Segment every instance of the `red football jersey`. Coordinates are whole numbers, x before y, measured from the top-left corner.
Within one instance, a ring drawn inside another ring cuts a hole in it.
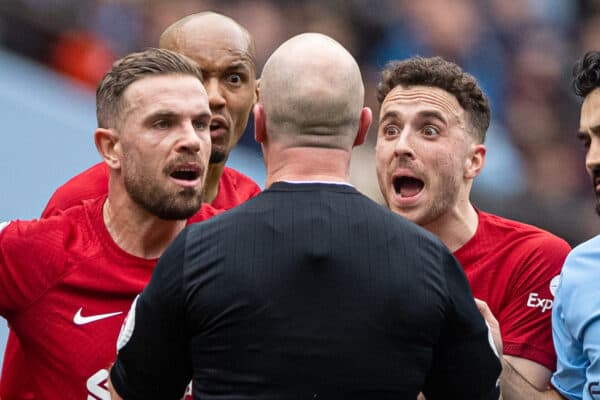
[[[7,319],[13,332],[18,336],[23,347],[27,367],[21,381],[38,399],[81,399],[90,398],[109,399],[106,384],[108,369],[116,355],[116,338],[132,301],[148,282],[157,260],[149,260],[133,256],[125,252],[113,241],[104,224],[102,216],[103,197],[85,202],[82,206],[71,208],[61,215],[37,221],[18,221],[8,224],[0,233],[0,314]]]
[[[562,265],[570,249],[569,245],[563,240],[541,229],[525,224],[478,211],[479,223],[475,236],[453,254],[463,266],[475,297],[486,301],[499,323],[503,340],[504,354],[525,358],[545,366],[552,371],[556,368],[556,357],[552,339],[551,312],[554,291]]]
[[[245,175],[231,168],[225,167],[219,181],[218,194],[211,204],[215,209],[222,210],[228,210],[259,194],[261,191],[260,187],[251,179]]]
[[[100,162],[71,179],[55,191],[42,213],[43,218],[58,214],[74,206],[81,205],[83,201],[100,197],[106,196],[108,190],[109,168],[104,162]],[[189,219],[188,223],[199,222],[226,210],[234,207],[261,192],[260,188],[253,180],[233,169],[225,167],[219,182],[219,190],[217,196],[211,205],[203,204],[202,208],[195,215]],[[10,331],[5,351],[2,374],[0,378],[0,397],[6,400],[31,400],[36,398],[27,388],[30,381],[28,364],[20,348],[18,338]]]

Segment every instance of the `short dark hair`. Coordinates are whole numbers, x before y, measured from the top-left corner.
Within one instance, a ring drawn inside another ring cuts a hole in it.
[[[582,97],[585,97],[596,88],[600,87],[600,51],[589,51],[581,58],[576,62],[573,68],[573,79],[572,84],[575,94]]]
[[[150,75],[183,74],[194,76],[203,82],[201,68],[192,60],[185,56],[166,49],[149,48],[144,51],[132,53],[114,62],[110,71],[106,73],[98,85],[96,93],[96,110],[98,127],[105,128],[113,128],[118,126],[121,111],[126,108],[123,102],[123,92],[133,83]]]
[[[397,86],[411,86],[420,85],[440,88],[455,96],[461,106],[469,116],[475,137],[480,143],[484,143],[486,132],[490,123],[490,108],[487,98],[472,75],[464,71],[456,64],[439,57],[424,57],[416,56],[403,61],[392,61],[387,64],[381,73],[380,81],[377,86],[377,97],[380,104],[391,90]]]

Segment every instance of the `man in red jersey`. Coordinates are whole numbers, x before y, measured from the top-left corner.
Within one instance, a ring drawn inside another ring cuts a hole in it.
[[[204,12],[182,18],[167,28],[160,37],[159,46],[186,55],[198,63],[203,71],[211,111],[213,115],[210,126],[212,143],[212,150],[206,183],[204,189],[204,200],[217,209],[227,210],[253,197],[261,191],[258,185],[248,177],[235,170],[225,166],[228,156],[239,140],[246,127],[249,115],[257,97],[257,87],[254,40],[242,26],[230,18],[213,12]],[[68,181],[53,194],[42,215],[44,217],[57,213],[79,203],[83,200],[97,197],[106,193],[108,186],[108,169],[104,163],[99,163]]]
[[[129,305],[148,281],[159,257],[170,242],[187,225],[187,220],[200,209],[210,154],[210,110],[200,68],[189,58],[168,50],[150,49],[140,53],[134,53],[116,62],[100,83],[97,92],[98,127],[94,135],[96,147],[109,169],[108,195],[86,200],[56,216],[36,221],[15,221],[0,225],[0,315],[8,320],[13,333],[18,337],[26,362],[20,381],[34,398],[48,400],[59,399],[110,398],[106,389],[107,369],[116,356],[115,341]]]
[[[234,20],[219,14],[207,12],[188,16],[176,22],[165,30],[160,39],[160,46],[186,55],[198,63],[202,69],[209,98],[209,105],[213,114],[211,125],[212,152],[204,188],[204,201],[209,202],[216,210],[227,210],[260,193],[260,189],[256,183],[242,173],[225,166],[227,158],[243,133],[253,104],[256,100],[257,89],[254,42],[249,33]],[[42,214],[46,218],[87,200],[106,195],[108,188],[109,168],[103,161],[76,176],[56,190]],[[31,399],[30,395],[20,394],[27,386],[26,363],[18,348],[18,340],[10,333],[7,343],[0,386],[0,395],[4,400]],[[209,207],[203,207],[200,213],[190,218],[190,223],[204,220],[206,210],[212,211]]]
[[[483,143],[490,119],[490,112],[487,99],[472,76],[462,71],[460,67],[439,57],[429,58],[414,57],[405,61],[389,63],[382,73],[378,89],[378,99],[381,104],[376,151],[376,163],[379,185],[389,208],[434,233],[449,247],[463,267],[475,297],[486,301],[500,322],[505,356],[519,372],[538,387],[545,387],[556,364],[556,357],[552,342],[551,313],[554,291],[562,264],[570,248],[565,241],[541,229],[486,213],[475,208],[469,200],[473,180],[484,166],[486,149]]]

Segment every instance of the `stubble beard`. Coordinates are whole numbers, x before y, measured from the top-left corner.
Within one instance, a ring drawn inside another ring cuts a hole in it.
[[[211,152],[211,155],[209,160],[209,164],[217,164],[226,161],[227,154],[223,151],[219,150],[215,150]]]
[[[433,223],[439,219],[451,209],[457,202],[459,191],[455,177],[447,177],[443,179],[445,183],[440,190],[438,194],[433,200],[426,213],[420,221],[416,222],[421,226],[425,226]]]
[[[186,220],[192,216],[200,209],[202,202],[202,193],[193,188],[186,188],[174,193],[169,192],[159,185],[149,179],[136,177],[126,176],[124,180],[126,190],[133,201],[146,211],[164,220]]]

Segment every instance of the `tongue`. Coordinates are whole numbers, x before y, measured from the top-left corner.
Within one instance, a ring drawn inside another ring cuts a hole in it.
[[[422,182],[415,179],[405,178],[402,182],[400,188],[400,193],[402,197],[412,197],[416,195],[421,191],[422,187]]]

